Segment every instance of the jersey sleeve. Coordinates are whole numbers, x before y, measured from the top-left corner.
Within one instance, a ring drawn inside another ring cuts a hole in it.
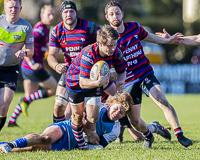
[[[113,130],[112,128],[111,132],[104,134],[100,137],[100,144],[104,146],[104,147],[110,143],[116,140],[120,133],[120,122],[118,121],[116,121],[114,127],[113,125]]]
[[[90,71],[94,63],[94,59],[91,54],[86,51],[84,49],[80,52],[82,52],[82,54],[80,62],[80,77],[84,78],[88,78],[89,80],[90,75]]]
[[[101,28],[99,26],[93,22],[89,22],[88,25],[88,31],[90,35],[93,40],[93,43],[96,42],[97,31]]]
[[[30,48],[34,47],[34,44],[33,31],[32,27],[29,23],[26,31],[26,35],[25,44],[26,48]]]
[[[139,31],[138,35],[140,40],[141,40],[145,39],[148,35],[148,32],[137,22],[135,22],[137,26]]]
[[[60,44],[58,40],[58,38],[59,38],[57,34],[57,30],[56,26],[52,29],[50,37],[49,46],[54,47],[60,48]]]
[[[114,67],[117,73],[122,73],[126,71],[126,63],[124,59],[123,54],[119,48],[117,48],[116,53],[114,64]]]

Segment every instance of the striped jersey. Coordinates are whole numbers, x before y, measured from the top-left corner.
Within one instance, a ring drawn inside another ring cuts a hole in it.
[[[116,49],[113,55],[111,56],[103,57],[102,58],[98,52],[98,47],[97,43],[93,43],[95,44],[88,45],[87,47],[83,48],[79,55],[78,55],[74,61],[74,63],[72,63],[68,69],[66,79],[66,83],[70,91],[71,90],[77,92],[81,92],[90,90],[88,89],[81,89],[79,85],[79,77],[86,78],[90,79],[90,71],[92,67],[95,62],[102,60],[106,61],[108,64],[110,69],[112,65],[115,69],[117,73],[121,73],[125,72],[126,66],[126,64],[123,58],[122,52],[116,46]]]
[[[140,41],[147,37],[148,33],[139,23],[133,21],[131,22],[124,22],[125,30],[123,33],[120,33],[120,37],[119,37],[117,46],[120,48],[123,54],[125,60],[127,64],[125,87],[129,85],[133,84],[143,79],[149,74],[154,71],[153,70],[150,64],[150,62],[144,53],[143,48]]]
[[[34,44],[32,27],[28,22],[21,18],[15,23],[10,23],[6,20],[6,16],[4,15],[0,15],[0,66],[3,67],[7,67],[14,66],[20,63],[20,58],[15,57],[15,53],[23,49],[21,48],[25,45],[26,48],[32,48]]]
[[[53,47],[61,48],[64,55],[65,63],[69,64],[68,65],[68,67],[71,63],[84,47],[97,41],[96,40],[97,31],[99,28],[99,26],[94,23],[84,19],[78,18],[77,19],[77,24],[74,30],[70,30],[66,29],[64,25],[64,21],[56,25],[52,31],[49,44],[52,48]]]
[[[43,68],[42,69],[44,68],[43,64],[45,53],[48,50],[49,36],[50,29],[40,21],[41,22],[36,23],[33,29],[34,43],[34,55],[32,57],[35,63],[39,63],[42,64]],[[21,69],[31,72],[33,71],[29,65],[28,64],[26,60],[25,58],[22,63]]]

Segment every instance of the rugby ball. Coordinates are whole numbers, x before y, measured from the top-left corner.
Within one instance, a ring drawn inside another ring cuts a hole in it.
[[[90,73],[90,79],[93,80],[98,80],[100,74],[102,75],[100,76],[105,76],[109,71],[109,66],[106,61],[100,60],[102,61],[97,61],[92,67]]]

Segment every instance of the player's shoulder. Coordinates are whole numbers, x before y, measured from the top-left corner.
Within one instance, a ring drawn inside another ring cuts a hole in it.
[[[6,19],[4,18],[7,17],[3,14],[1,15],[0,16],[0,20]]]
[[[19,19],[17,23],[21,25],[27,26],[32,28],[31,24],[27,21],[24,19],[20,17],[19,18]]]

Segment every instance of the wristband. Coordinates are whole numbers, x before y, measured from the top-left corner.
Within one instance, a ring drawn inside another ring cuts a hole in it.
[[[55,68],[56,71],[57,64],[58,65],[60,65],[58,64],[60,63],[56,64],[54,68]]]

